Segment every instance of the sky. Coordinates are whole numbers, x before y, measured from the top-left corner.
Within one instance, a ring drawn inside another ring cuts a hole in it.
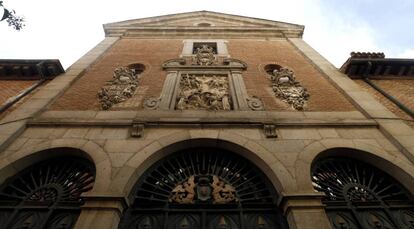
[[[289,0],[202,0],[158,0],[142,1],[119,0],[115,1],[77,0],[66,1],[50,0],[2,0],[6,8],[14,9],[17,14],[25,17],[26,25],[22,31],[15,31],[4,22],[0,22],[0,59],[59,59],[65,69],[104,39],[103,24],[133,19],[193,11],[205,10],[305,25],[305,29],[303,39],[338,68],[346,61],[351,51],[372,52],[384,52],[387,58],[414,58],[414,0]]]

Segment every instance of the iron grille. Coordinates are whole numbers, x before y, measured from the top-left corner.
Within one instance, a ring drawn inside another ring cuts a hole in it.
[[[81,158],[67,157],[58,157],[35,164],[24,170],[17,175],[7,180],[0,188],[0,224],[7,228],[57,228],[68,229],[73,227],[79,214],[82,201],[80,197],[81,193],[91,189],[94,181],[95,171],[93,164],[86,160]]]
[[[384,172],[364,162],[343,158],[327,158],[317,162],[313,168],[312,179],[315,190],[324,192],[326,195],[324,202],[327,206],[327,213],[333,227],[340,229],[347,228],[351,229],[356,228],[414,228],[414,204],[412,196],[396,181],[390,176]]]
[[[251,162],[240,156],[231,152],[210,148],[195,148],[173,154],[155,164],[140,178],[135,187],[133,205],[125,212],[119,228],[179,229],[183,228],[201,229],[226,228],[230,229],[279,228],[287,228],[287,223],[275,205],[277,196],[275,191],[264,174],[255,166]]]

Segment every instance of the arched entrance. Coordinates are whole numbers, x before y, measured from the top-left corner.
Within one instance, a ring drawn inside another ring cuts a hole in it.
[[[333,157],[331,156],[317,160],[312,167],[312,179],[315,190],[323,192],[327,195],[323,201],[326,206],[326,211],[332,226],[336,229],[349,228],[349,229],[370,228],[385,228],[389,229],[398,228],[414,228],[414,198],[406,189],[393,178],[385,172],[365,162],[345,157]]]
[[[83,203],[80,195],[93,188],[95,173],[95,166],[90,161],[83,158],[72,156],[62,156],[45,160],[32,165],[7,180],[0,187],[0,228],[57,228],[68,229],[73,228],[80,212],[80,207]]]
[[[252,163],[239,155],[222,149],[204,147],[183,150],[170,155],[151,166],[141,177],[134,187],[132,204],[123,217],[120,224],[120,228],[159,229],[211,229],[215,228],[230,229],[259,229],[288,228],[286,221],[279,211],[276,205],[277,194],[264,173]]]

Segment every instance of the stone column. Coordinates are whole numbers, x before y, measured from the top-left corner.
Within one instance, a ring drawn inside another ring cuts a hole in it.
[[[81,208],[81,213],[77,220],[74,229],[87,229],[91,228],[102,229],[117,229],[123,211],[126,206],[125,201],[123,197],[85,197],[85,204]]]
[[[321,199],[323,196],[323,194],[317,193],[312,193],[308,194],[301,194],[285,195],[282,199],[280,203],[289,224],[289,229],[331,229],[330,223],[325,212],[325,205],[322,204]]]

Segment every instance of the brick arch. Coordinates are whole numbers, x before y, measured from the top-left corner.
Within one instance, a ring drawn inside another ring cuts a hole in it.
[[[298,161],[296,164],[297,185],[302,187],[308,191],[313,191],[313,188],[311,178],[311,168],[314,162],[321,158],[332,156],[346,157],[351,159],[360,160],[372,165],[377,168],[389,174],[404,186],[409,191],[414,194],[414,167],[401,153],[401,156],[391,155],[379,146],[375,146],[370,144],[360,143],[356,145],[346,141],[341,144],[336,144],[334,145],[330,144],[329,140],[323,140],[309,145],[299,154]],[[302,176],[298,176],[298,174],[302,174]]]
[[[292,176],[280,161],[270,152],[262,146],[244,137],[237,135],[228,133],[221,135],[219,132],[206,134],[201,131],[197,133],[189,133],[187,130],[179,133],[175,133],[153,142],[139,152],[126,163],[128,167],[135,168],[128,174],[129,178],[125,183],[122,193],[128,196],[131,192],[133,187],[143,173],[152,165],[159,160],[172,153],[192,147],[210,147],[227,150],[238,154],[248,159],[266,174],[268,178],[275,188],[278,193],[286,192],[295,188]]]
[[[83,157],[94,163],[96,171],[95,182],[92,190],[87,193],[90,194],[98,192],[103,192],[107,190],[109,186],[109,182],[108,177],[111,178],[111,164],[108,156],[101,147],[92,141],[77,139],[58,139],[43,142],[34,146],[25,148],[7,156],[0,164],[0,183],[1,183],[8,178],[16,174],[23,169],[35,163],[49,158],[56,157],[59,152],[59,149],[73,149],[72,151],[68,150],[65,150],[62,156],[66,155],[66,156],[70,155]]]

